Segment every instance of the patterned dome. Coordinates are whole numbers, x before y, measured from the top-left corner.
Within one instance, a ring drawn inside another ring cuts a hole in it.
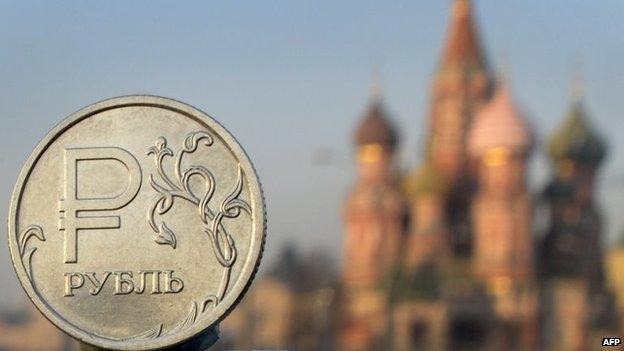
[[[477,157],[482,155],[488,150],[494,148],[505,148],[517,152],[525,152],[529,150],[532,144],[532,137],[530,129],[524,117],[518,110],[514,103],[508,86],[503,82],[498,88],[494,96],[490,102],[479,111],[470,130],[468,144],[470,154]]]
[[[551,138],[549,146],[549,155],[553,161],[558,161],[568,159],[588,164],[599,165],[606,155],[606,147],[605,143],[592,127],[586,117],[585,109],[580,101],[576,101],[567,117],[559,128]]]
[[[393,150],[397,144],[398,138],[395,130],[384,110],[380,100],[376,99],[370,106],[363,119],[356,131],[355,136],[356,144],[360,146],[370,144],[379,144]]]

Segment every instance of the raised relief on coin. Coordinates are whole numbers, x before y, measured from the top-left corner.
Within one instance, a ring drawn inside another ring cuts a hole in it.
[[[31,263],[32,257],[34,253],[38,248],[36,247],[27,248],[27,244],[33,236],[41,241],[45,241],[45,239],[42,228],[36,225],[31,225],[26,228],[22,233],[18,240],[19,246],[19,252],[21,260],[27,275],[29,279],[32,279],[32,274]]]
[[[9,216],[9,244],[15,268],[22,285],[35,305],[54,323],[73,337],[102,348],[126,350],[147,350],[175,345],[191,338],[219,322],[238,302],[250,283],[260,261],[265,235],[264,201],[255,171],[241,147],[227,131],[210,117],[192,107],[169,99],[146,96],[131,96],[104,101],[88,107],[70,116],[45,137],[28,160],[16,184]]]
[[[199,234],[206,235],[212,245],[212,252],[219,263],[223,268],[222,279],[218,290],[213,294],[207,295],[200,303],[201,313],[205,313],[208,309],[216,306],[226,293],[229,284],[231,269],[236,259],[236,250],[235,241],[222,223],[224,219],[240,217],[241,209],[251,215],[251,209],[248,203],[239,198],[243,184],[243,177],[240,164],[237,165],[236,183],[233,189],[216,207],[216,213],[210,207],[217,184],[215,177],[211,171],[202,165],[193,165],[183,170],[181,166],[184,154],[190,154],[196,151],[200,142],[209,148],[213,143],[213,139],[207,132],[195,132],[188,135],[184,141],[183,146],[177,155],[168,147],[166,138],[160,137],[153,146],[149,148],[148,153],[154,155],[158,178],[163,184],[159,184],[154,174],[150,174],[149,180],[150,184],[159,194],[148,212],[148,221],[152,229],[158,234],[154,240],[157,244],[170,245],[174,250],[178,242],[175,233],[166,224],[164,220],[157,225],[156,214],[164,215],[173,207],[176,198],[188,202],[195,206],[204,227]],[[170,177],[163,168],[163,161],[166,156],[175,157],[174,175]],[[185,324],[194,323],[198,315],[198,304],[193,301],[188,318],[184,320]],[[190,181],[194,176],[199,178],[203,186],[200,195],[196,195],[191,188]],[[180,324],[175,330],[184,326]],[[162,331],[162,325],[157,328]]]
[[[130,203],[139,191],[141,184],[141,168],[132,154],[125,150],[115,147],[92,147],[88,148],[71,148],[65,149],[65,180],[64,184],[65,188],[64,198],[59,201],[59,210],[60,214],[59,229],[65,233],[64,263],[77,263],[77,234],[79,230],[114,229],[120,228],[120,220],[119,216],[78,215],[79,213],[109,211],[120,209]],[[99,198],[86,196],[82,193],[89,191],[85,189],[79,192],[88,181],[79,181],[79,175],[83,177],[93,176],[86,171],[79,172],[79,166],[87,162],[103,161],[116,160],[127,169],[128,175],[128,186],[119,195]]]

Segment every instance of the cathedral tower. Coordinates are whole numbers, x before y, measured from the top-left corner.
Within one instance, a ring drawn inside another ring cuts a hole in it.
[[[554,167],[554,177],[547,189],[546,195],[551,204],[551,228],[545,240],[545,248],[548,252],[546,263],[548,274],[556,276],[581,276],[592,280],[601,278],[600,268],[595,265],[600,263],[601,254],[600,250],[601,220],[594,201],[594,185],[597,172],[606,154],[605,143],[590,124],[580,97],[575,97],[567,117],[551,139],[548,151]]]
[[[429,125],[429,133],[427,145],[427,157],[443,175],[450,180],[454,180],[460,177],[466,169],[466,148],[467,134],[475,114],[479,107],[489,99],[492,85],[485,58],[478,37],[476,25],[472,12],[472,6],[469,0],[454,0],[451,18],[446,40],[435,81],[433,86]]]
[[[593,328],[601,313],[590,312],[599,310],[597,301],[606,296],[603,283],[603,275],[601,241],[601,218],[594,199],[595,183],[596,174],[606,154],[606,145],[588,121],[581,98],[578,94],[574,98],[571,108],[566,118],[551,139],[548,152],[553,164],[553,178],[545,192],[545,196],[550,206],[550,226],[541,246],[541,262],[543,267],[544,295],[543,329],[551,331],[543,336],[544,350],[552,350],[561,348],[571,350],[584,350],[588,348],[590,335],[588,331]]]
[[[493,98],[479,113],[474,122],[469,135],[469,153],[474,162],[476,170],[477,188],[472,204],[473,222],[473,267],[475,276],[483,281],[493,299],[496,315],[502,322],[498,330],[493,331],[509,344],[514,340],[521,343],[515,346],[517,350],[534,350],[537,341],[538,299],[534,283],[532,219],[532,204],[531,197],[527,189],[527,162],[532,146],[532,136],[526,120],[513,101],[509,86],[503,82],[498,86]]]
[[[531,218],[531,202],[526,183],[526,166],[532,140],[530,131],[524,117],[513,102],[509,87],[503,83],[497,90],[491,102],[484,107],[474,121],[469,138],[469,152],[476,164],[478,189],[474,198],[473,207],[474,226],[473,231],[474,243],[473,258],[475,274],[485,280],[496,290],[505,290],[513,285],[526,283],[532,274],[533,248]]]
[[[429,121],[429,130],[427,142],[426,159],[448,183],[449,191],[445,200],[445,211],[454,253],[461,256],[468,256],[471,252],[470,214],[471,176],[466,151],[468,133],[477,110],[490,98],[493,85],[481,47],[470,0],[454,0],[446,41],[433,85]]]
[[[410,218],[411,226],[405,247],[404,267],[410,270],[423,264],[444,260],[448,257],[448,233],[446,225],[444,201],[447,190],[447,184],[442,177],[431,164],[427,163],[408,176],[404,183],[404,189],[411,201],[411,214]]]
[[[349,195],[345,209],[346,223],[345,282],[349,284],[368,286],[375,284],[392,265],[398,252],[404,223],[404,204],[396,182],[396,174],[394,174],[393,157],[397,142],[396,132],[385,112],[380,98],[375,98],[371,103],[355,134],[358,176],[355,186]]]
[[[387,116],[380,98],[376,96],[371,102],[369,107],[358,127],[355,134],[358,173],[356,183],[348,197],[344,213],[346,227],[344,268],[342,281],[344,306],[339,344],[341,350],[371,350],[379,348],[387,330],[388,320],[387,292],[384,288],[391,278],[391,273],[398,258],[404,229],[405,217],[405,205],[396,181],[393,165],[393,158],[397,142],[397,136],[395,130]]]

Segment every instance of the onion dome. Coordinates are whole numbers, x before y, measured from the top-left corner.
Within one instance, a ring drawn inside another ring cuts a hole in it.
[[[398,138],[394,127],[387,116],[380,99],[375,99],[371,104],[363,119],[357,129],[355,135],[356,144],[359,146],[374,144],[380,145],[394,151]]]
[[[404,178],[402,183],[403,189],[408,196],[413,197],[423,194],[444,194],[448,189],[448,184],[443,175],[437,172],[434,166],[429,163],[427,163],[411,172]]]
[[[551,138],[549,146],[549,155],[553,161],[571,160],[579,162],[584,164],[598,166],[606,155],[606,145],[602,138],[598,135],[590,124],[587,118],[582,104],[579,99],[573,105],[570,112],[563,123]]]
[[[470,154],[477,157],[481,156],[488,150],[496,148],[501,149],[506,149],[512,152],[517,152],[521,153],[526,152],[530,149],[532,142],[532,137],[530,129],[523,115],[514,104],[510,91],[506,84],[502,83],[497,89],[494,96],[490,102],[482,108],[477,115],[470,130],[468,144]]]

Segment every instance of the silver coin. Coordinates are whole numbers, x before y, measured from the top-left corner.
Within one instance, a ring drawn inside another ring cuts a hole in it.
[[[8,240],[14,267],[21,283],[31,300],[48,319],[73,337],[97,347],[122,350],[146,350],[168,347],[190,339],[218,323],[238,302],[251,282],[260,262],[266,231],[264,201],[259,181],[250,160],[233,136],[208,115],[188,105],[165,98],[149,96],[129,96],[99,102],[75,113],[56,126],[38,145],[24,166],[15,187],[10,206]]]

